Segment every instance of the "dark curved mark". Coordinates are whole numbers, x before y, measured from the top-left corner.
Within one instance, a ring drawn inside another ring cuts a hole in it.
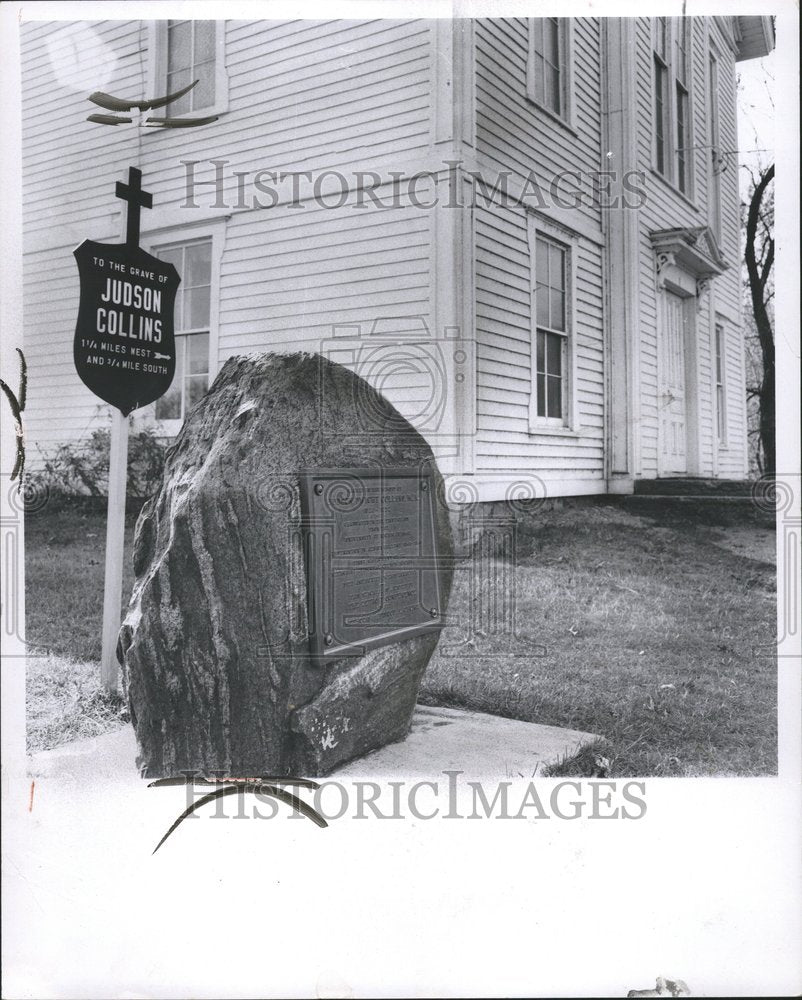
[[[101,92],[95,92],[88,96],[88,100],[100,107],[110,111],[121,112],[131,111],[136,108],[142,111],[163,107],[173,102],[183,96],[196,86],[200,80],[196,80],[187,86],[173,93],[155,99],[139,101],[123,99]]]
[[[188,128],[205,125],[218,120],[219,116],[215,115],[191,119],[187,118],[176,118],[148,117],[145,122],[145,125],[150,127],[173,128]]]
[[[93,123],[110,125],[129,124],[134,120],[129,117],[119,117],[111,115],[95,113],[88,116],[86,120]]]
[[[171,777],[156,779],[149,783],[147,787],[166,787],[190,784],[199,784],[212,786],[233,784],[254,785],[254,786],[266,783],[291,785],[305,788],[316,789],[320,787],[318,783],[310,779],[288,776],[260,775],[246,779],[210,779],[202,777],[193,777],[188,779],[183,777]]]
[[[24,472],[25,458],[24,438],[22,416],[25,406],[27,390],[27,365],[22,349],[15,348],[20,357],[20,376],[19,399],[5,382],[0,378],[0,386],[8,401],[14,419],[16,436],[16,458],[10,478],[12,482],[18,475],[21,479]]]
[[[27,391],[27,363],[23,351],[17,347],[16,350],[20,358],[20,376],[19,407],[20,411],[24,411],[26,403]]]
[[[328,823],[324,817],[300,798],[282,788],[271,785],[260,785],[257,790],[264,794],[273,796],[296,810],[309,819],[321,828],[328,828]]]
[[[236,794],[243,794],[247,792],[260,793],[272,796],[290,806],[323,829],[329,825],[326,820],[315,810],[296,796],[274,785],[257,783],[253,784],[240,783],[219,788],[203,796],[183,811],[170,827],[153,850],[153,856],[184,820],[202,806],[217,799]],[[175,779],[159,779],[162,781],[175,783]],[[187,782],[180,780],[182,784]]]

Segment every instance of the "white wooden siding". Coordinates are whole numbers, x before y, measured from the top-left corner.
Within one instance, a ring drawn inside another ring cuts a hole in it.
[[[50,453],[60,442],[81,440],[108,420],[110,410],[81,383],[74,369],[72,346],[78,307],[78,271],[71,251],[85,238],[119,240],[112,209],[114,181],[124,178],[128,163],[136,163],[134,144],[110,129],[97,141],[99,127],[84,120],[93,109],[82,93],[63,84],[58,65],[51,62],[51,46],[71,30],[69,26],[33,22],[21,24],[23,71],[22,101],[23,157],[23,281],[24,327],[23,343],[29,369],[26,432],[29,467],[36,468],[42,453]],[[132,22],[99,22],[90,27],[98,39],[116,53],[117,63],[106,89],[122,95],[138,95],[140,88],[137,33]]]
[[[226,160],[223,203],[230,208],[219,275],[219,354],[213,364],[236,352],[263,350],[320,350],[336,328],[348,325],[364,337],[392,326],[395,342],[418,339],[432,328],[431,213],[407,205],[391,210],[342,208],[326,210],[305,199],[302,209],[253,207],[253,176],[259,171],[316,171],[340,169],[354,185],[354,172],[384,165],[402,171],[431,144],[432,22],[380,20],[366,21],[226,22],[225,51],[230,110],[210,129],[165,132],[96,126],[84,120],[95,108],[54,74],[48,44],[71,29],[65,24],[23,24],[23,121],[25,348],[31,367],[26,427],[32,456],[86,436],[108,409],[81,384],[72,365],[72,341],[78,304],[78,279],[72,251],[84,238],[119,242],[121,203],[114,200],[114,185],[132,164],[142,168],[145,188],[153,194],[153,209],[142,222],[171,219],[170,240],[204,234],[197,222],[214,216],[215,189],[195,183],[195,209],[175,210],[186,201],[186,169],[181,160],[197,161],[196,182],[213,178],[212,160]],[[132,99],[153,93],[147,50],[155,35],[145,22],[91,22],[88,27],[117,57],[114,72],[102,89]],[[400,372],[387,379],[372,365],[388,396],[414,414],[425,403],[422,376]],[[238,208],[235,171],[246,173],[247,209]]]
[[[533,341],[530,288],[530,258],[524,210],[478,208],[476,214],[477,278],[476,282],[478,471],[507,469],[511,472],[535,472],[544,479],[591,478],[602,475],[604,430],[601,248],[580,239],[571,264],[576,270],[576,296],[572,334],[576,339],[578,411],[580,424],[577,435],[529,433],[528,405],[531,388],[530,364]]]
[[[559,218],[566,226],[575,225],[572,265],[575,272],[575,296],[572,334],[576,347],[577,434],[529,432],[530,368],[534,334],[530,289],[531,267],[525,209],[495,204],[487,206],[479,199],[475,213],[477,378],[476,473],[535,474],[558,494],[562,483],[604,479],[604,395],[602,251],[600,244],[577,234],[587,230],[601,234],[599,210],[588,204]],[[476,22],[477,159],[492,185],[493,170],[512,169],[519,183],[532,171],[547,198],[551,180],[563,170],[596,171],[601,160],[601,84],[599,23],[596,19],[576,19],[573,28],[573,83],[576,112],[572,131],[557,124],[526,99],[527,20],[523,19],[489,19]]]
[[[178,209],[185,201],[186,161],[197,161],[197,181],[213,177],[212,160],[225,160],[225,221],[219,278],[219,354],[213,363],[241,350],[320,350],[335,329],[350,328],[364,338],[393,330],[387,342],[418,344],[423,354],[436,330],[435,212],[415,209],[324,209],[307,200],[302,209],[238,207],[235,172],[245,173],[247,198],[260,194],[250,186],[256,172],[408,170],[434,165],[448,145],[435,145],[435,31],[432,21],[307,21],[226,23],[225,46],[230,110],[210,129],[164,132],[106,128],[84,122],[93,107],[54,73],[48,43],[70,26],[40,23],[23,24],[23,123],[25,346],[31,365],[27,428],[32,451],[85,435],[105,408],[76,378],[71,347],[79,291],[72,249],[85,238],[119,241],[121,207],[112,192],[130,164],[139,165],[155,201],[151,218],[171,221],[170,238],[203,234],[194,224],[215,217],[215,190],[196,184],[196,209]],[[529,433],[527,415],[531,386],[530,262],[524,209],[481,203],[473,213],[475,249],[476,474],[536,472],[552,484],[604,481],[604,237],[600,210],[587,199],[576,209],[555,208],[543,214],[572,233],[574,247],[577,425],[575,434]],[[495,170],[511,170],[513,192],[531,173],[545,194],[554,176],[568,168],[589,175],[603,165],[600,19],[582,18],[572,21],[573,126],[567,129],[526,99],[527,20],[503,17],[475,22],[475,165],[492,186]],[[640,398],[634,418],[640,421],[640,475],[657,474],[657,304],[651,230],[707,223],[706,85],[708,32],[713,32],[720,61],[719,111],[722,148],[736,150],[734,56],[712,19],[693,18],[691,89],[695,186],[690,202],[652,172],[652,67],[650,21],[641,17],[636,24],[637,159],[632,165],[646,173],[648,199],[640,214]],[[736,156],[722,176],[722,248],[732,267],[714,282],[709,306],[696,313],[701,472],[742,475],[745,435],[739,267],[740,253]],[[104,90],[133,98],[152,93],[147,54],[154,33],[144,22],[104,22],[87,25],[117,58]],[[725,315],[728,447],[716,448],[711,370],[711,316]],[[419,411],[431,390],[426,378],[401,367],[381,388],[410,416]]]
[[[747,472],[747,417],[745,393],[744,338],[741,323],[741,265],[743,250],[741,235],[738,157],[736,152],[727,153],[727,168],[721,176],[722,226],[722,248],[727,259],[732,262],[731,269],[714,282],[714,309],[726,316],[725,332],[727,422],[727,446],[717,451],[718,475],[724,478],[741,478]],[[735,152],[740,145],[737,129],[735,65],[734,55],[722,37],[717,23],[713,22],[711,28],[720,56],[719,91],[718,97],[722,150]]]
[[[637,19],[637,78],[638,168],[647,175],[647,199],[641,211],[641,235],[639,269],[641,293],[640,379],[642,389],[640,403],[641,476],[648,479],[658,475],[657,345],[658,329],[654,253],[647,234],[651,231],[683,226],[694,227],[708,224],[708,175],[707,88],[708,32],[713,32],[720,60],[719,108],[722,150],[737,149],[735,113],[735,58],[711,18],[691,17],[691,85],[693,160],[693,189],[688,199],[652,170],[653,100],[651,19]],[[738,477],[744,474],[745,425],[746,415],[743,399],[740,316],[740,234],[737,159],[733,154],[721,179],[722,221],[721,249],[731,267],[713,281],[712,308],[706,302],[695,316],[696,326],[700,474]],[[711,381],[711,346],[714,333],[711,315],[717,309],[733,317],[734,322],[728,325],[728,403],[732,397],[732,408],[728,410],[728,449],[717,451]]]
[[[477,155],[492,181],[491,168],[512,170],[522,179],[533,173],[544,193],[555,175],[566,170],[597,171],[601,162],[601,89],[600,36],[598,18],[573,18],[573,54],[572,67],[576,112],[573,129],[565,128],[529,101],[526,95],[527,19],[479,19],[476,23],[476,75]],[[577,211],[578,217],[595,228],[600,226],[599,209],[584,203]]]
[[[266,350],[283,351],[314,350],[352,367],[382,390],[405,415],[418,414],[425,399],[425,379],[404,374],[405,342],[425,342],[433,335],[430,288],[431,213],[409,205],[388,211],[355,209],[352,203],[330,210],[309,203],[302,211],[280,206],[267,213],[249,212],[234,215],[228,223],[220,284],[220,357]]]

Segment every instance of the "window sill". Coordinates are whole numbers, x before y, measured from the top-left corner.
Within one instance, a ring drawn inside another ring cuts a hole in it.
[[[541,113],[560,126],[574,137],[578,137],[578,132],[569,121],[528,95],[526,96],[527,103]]]
[[[528,430],[529,436],[554,436],[570,438],[579,438],[582,436],[581,431],[570,427],[544,424],[530,424]]]
[[[689,196],[681,191],[671,180],[661,173],[653,165],[650,169],[650,173],[655,177],[676,196],[686,203],[694,212],[699,213],[700,209],[697,203],[692,200]]]

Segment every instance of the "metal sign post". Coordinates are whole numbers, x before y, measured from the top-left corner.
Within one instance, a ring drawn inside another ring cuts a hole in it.
[[[117,692],[119,684],[119,673],[116,650],[121,614],[127,466],[129,416],[113,408],[110,438],[110,453],[105,564],[101,670],[101,684],[108,692]]]
[[[141,171],[130,166],[127,184],[117,182],[115,195],[127,202],[126,243],[106,244],[85,240],[74,252],[80,275],[80,303],[74,343],[74,362],[80,378],[96,395],[112,405],[102,644],[101,684],[109,691],[118,690],[117,640],[121,610],[129,413],[160,398],[170,386],[175,373],[176,355],[173,320],[174,305],[180,278],[174,266],[151,255],[139,247],[140,209],[152,207],[152,195],[141,188]]]

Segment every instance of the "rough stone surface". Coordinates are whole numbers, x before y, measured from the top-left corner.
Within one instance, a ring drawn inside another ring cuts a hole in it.
[[[135,588],[118,643],[125,685],[138,742],[140,771],[147,777],[173,776],[187,770],[241,776],[300,773],[323,775],[344,762],[407,734],[421,676],[438,640],[438,632],[419,635],[320,667],[312,665],[307,634],[307,601],[298,477],[300,468],[425,468],[435,478],[439,498],[443,485],[429,445],[388,402],[351,371],[316,355],[266,355],[228,360],[204,400],[193,410],[168,455],[161,489],[144,507],[137,524],[134,548]],[[452,549],[447,510],[438,502],[436,512],[439,551],[443,557],[441,606],[446,607],[450,590]]]

